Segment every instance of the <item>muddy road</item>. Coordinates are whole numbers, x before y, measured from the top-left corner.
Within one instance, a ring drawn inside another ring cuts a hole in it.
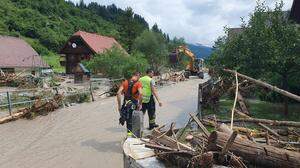
[[[95,102],[82,104],[62,109],[45,116],[38,117],[33,120],[20,120],[6,124],[0,125],[0,168],[73,168],[110,168],[123,167],[123,158],[121,146],[121,141],[126,137],[126,132],[124,128],[118,125],[118,120],[119,116],[116,110],[116,97],[104,99]],[[157,108],[157,124],[169,123],[175,121],[177,127],[184,125],[188,119],[188,113],[196,111],[197,95],[197,89],[200,79],[195,79],[165,87],[159,90],[159,94],[164,104],[162,108]],[[148,119],[145,117],[145,125]]]

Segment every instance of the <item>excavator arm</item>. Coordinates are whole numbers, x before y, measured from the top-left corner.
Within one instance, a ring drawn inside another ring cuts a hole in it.
[[[176,52],[178,53],[182,53],[186,56],[190,58],[189,64],[186,67],[186,77],[189,77],[191,75],[196,75],[203,79],[204,75],[202,67],[203,69],[203,59],[201,59],[197,60],[195,54],[185,46],[179,46]]]
[[[178,52],[182,53],[186,56],[190,58],[189,64],[187,65],[186,69],[189,70],[193,72],[195,71],[194,64],[196,57],[193,53],[193,52],[188,49],[188,48],[184,46],[180,46],[177,48]]]

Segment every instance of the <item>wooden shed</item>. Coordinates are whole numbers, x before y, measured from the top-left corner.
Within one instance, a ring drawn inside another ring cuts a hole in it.
[[[74,70],[82,60],[89,60],[95,54],[100,54],[111,48],[115,46],[122,48],[120,44],[113,38],[112,37],[102,36],[94,33],[90,33],[82,31],[78,31],[69,38],[69,39],[61,50],[60,53],[62,56],[61,64],[66,67],[66,73],[69,74],[74,74]]]

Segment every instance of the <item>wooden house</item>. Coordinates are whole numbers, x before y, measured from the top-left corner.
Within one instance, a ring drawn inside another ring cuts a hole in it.
[[[69,74],[74,74],[75,69],[82,60],[87,60],[91,59],[93,55],[98,54],[100,54],[111,48],[115,46],[122,48],[120,44],[113,38],[112,37],[102,36],[94,33],[90,33],[82,31],[78,31],[69,38],[69,39],[61,50],[60,53],[61,54],[63,59],[61,62],[62,65],[66,67],[66,73]]]
[[[42,60],[41,56],[27,43],[22,39],[16,37],[4,36],[0,36],[0,67],[1,71],[11,73],[13,73],[17,71],[23,71],[30,72],[35,74],[35,71],[45,68],[49,68],[48,64]]]

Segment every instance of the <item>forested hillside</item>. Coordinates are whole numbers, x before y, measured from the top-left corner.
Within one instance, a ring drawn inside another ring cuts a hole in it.
[[[62,0],[0,0],[0,35],[6,35],[15,36],[23,38],[32,45],[43,58],[50,64],[54,66],[58,63],[58,57],[56,54],[69,37],[76,31],[80,30],[97,33],[103,35],[111,36],[117,39],[130,54],[133,46],[134,40],[146,30],[149,30],[149,26],[143,17],[134,13],[130,7],[124,10],[119,8],[114,5],[107,6],[103,6],[96,3],[84,4],[82,0],[79,4],[74,4],[73,2]],[[170,42],[169,36],[160,30],[156,24],[151,30],[163,37],[165,44]],[[55,56],[56,60],[52,60]]]
[[[63,0],[0,0],[0,33],[3,34],[17,36],[22,36],[33,39],[34,46],[40,53],[45,54],[41,47],[44,47],[51,51],[58,51],[67,38],[75,32],[81,30],[98,33],[104,35],[112,36],[121,41],[123,45],[128,46],[128,38],[134,38],[142,32],[143,30],[148,29],[148,23],[140,16],[132,13],[131,9],[125,11],[116,7],[115,5],[107,6],[107,7],[92,3],[88,6],[81,4],[76,5],[71,2],[66,2]],[[125,24],[129,24],[135,29],[136,35],[126,36],[122,30]],[[40,43],[43,46],[39,46]]]

